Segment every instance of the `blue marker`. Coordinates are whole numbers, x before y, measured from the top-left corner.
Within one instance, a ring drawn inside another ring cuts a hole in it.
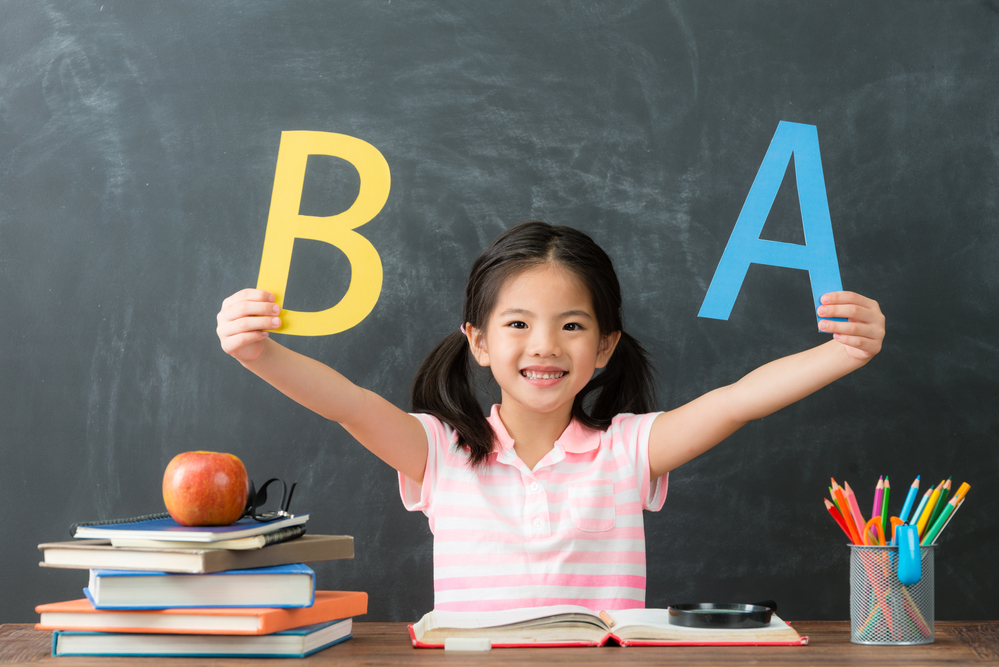
[[[907,522],[911,510],[919,489],[920,477],[918,474],[916,478],[910,487],[905,500],[899,517],[903,522]]]

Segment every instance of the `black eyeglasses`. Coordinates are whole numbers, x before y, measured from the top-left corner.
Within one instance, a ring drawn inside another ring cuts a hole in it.
[[[250,517],[259,522],[268,522],[283,518],[289,518],[295,516],[289,512],[292,497],[298,482],[293,483],[289,490],[283,480],[276,478],[270,478],[262,485],[259,490],[255,490],[254,483],[250,482],[247,505],[243,517]],[[267,489],[274,481],[280,483],[282,489],[280,506],[276,509],[272,510],[265,509],[267,502]]]

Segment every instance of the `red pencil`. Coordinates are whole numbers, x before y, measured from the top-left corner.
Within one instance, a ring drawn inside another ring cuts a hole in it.
[[[834,505],[828,500],[824,499],[824,502],[827,509],[839,526],[847,536],[852,544],[853,542],[853,536],[851,535],[843,518]]]

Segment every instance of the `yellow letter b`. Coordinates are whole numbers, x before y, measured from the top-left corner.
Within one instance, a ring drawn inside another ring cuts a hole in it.
[[[351,275],[349,287],[340,302],[328,309],[316,312],[282,311],[282,326],[274,331],[291,335],[316,336],[335,334],[351,328],[361,322],[374,308],[381,290],[383,271],[379,256],[373,244],[354,230],[374,218],[387,201],[390,185],[390,168],[378,150],[364,141],[346,135],[324,132],[294,131],[282,133],[257,287],[274,293],[279,304],[284,301],[295,238],[299,238],[326,242],[340,249],[350,261]],[[351,163],[360,174],[360,189],[356,200],[348,210],[333,216],[308,216],[299,214],[308,155],[323,155],[341,158]]]

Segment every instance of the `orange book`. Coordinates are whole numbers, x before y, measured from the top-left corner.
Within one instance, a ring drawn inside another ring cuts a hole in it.
[[[50,631],[65,630],[126,633],[211,634],[242,635],[265,635],[293,628],[366,614],[367,592],[316,591],[314,606],[301,608],[209,608],[142,610],[96,610],[84,599],[41,605],[35,608],[41,617],[36,629]]]

